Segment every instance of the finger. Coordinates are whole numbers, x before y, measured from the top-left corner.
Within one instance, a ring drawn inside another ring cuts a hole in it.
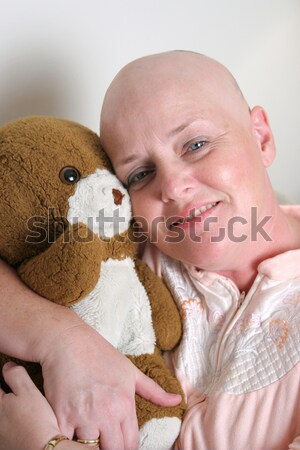
[[[3,376],[6,383],[11,389],[15,395],[18,395],[25,391],[27,392],[30,389],[37,389],[26,371],[24,367],[15,364],[10,362],[3,365]]]
[[[4,370],[4,371],[9,369],[10,368],[17,366],[17,364],[11,361],[10,361],[6,363],[5,363],[2,370]]]
[[[5,364],[2,369],[3,375],[6,370],[7,370],[11,367],[15,366],[16,364],[12,362],[9,362]],[[2,388],[0,386],[0,398],[1,398],[6,394]]]
[[[127,416],[121,425],[121,429],[123,434],[124,445],[124,449],[127,450],[133,450],[138,449],[139,435],[138,423],[137,421],[136,414],[134,411],[134,416]]]
[[[84,425],[79,426],[81,427],[76,428],[76,435],[77,439],[86,440],[95,440],[99,438],[100,432],[99,434],[99,429],[94,427],[88,426],[88,424]]]
[[[102,429],[100,437],[100,446],[101,450],[124,450],[124,443],[123,434],[121,428],[119,424],[107,423],[106,424],[101,426]]]
[[[182,399],[180,395],[171,393],[168,393],[163,389],[156,383],[151,379],[139,371],[137,371],[136,386],[136,393],[155,404],[162,406],[169,407],[175,406],[180,403]]]
[[[72,440],[75,432],[74,427],[70,423],[63,419],[57,418],[58,426],[61,431],[62,434],[66,436],[71,440]]]

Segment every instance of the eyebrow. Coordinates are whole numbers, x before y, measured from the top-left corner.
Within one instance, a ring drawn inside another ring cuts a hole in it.
[[[135,154],[132,154],[125,158],[120,160],[119,164],[117,164],[123,166],[128,164],[136,160],[137,159]]]
[[[168,137],[166,138],[170,138],[178,134],[190,126],[194,123],[199,121],[199,119],[194,119],[184,123],[169,131],[166,136]],[[123,166],[128,164],[131,163],[137,159],[136,155],[134,154],[132,154],[125,158],[120,161],[119,164]]]
[[[194,119],[183,123],[170,131],[167,135],[168,138],[172,137],[177,134],[178,134],[190,126],[194,123],[199,121],[199,119]]]

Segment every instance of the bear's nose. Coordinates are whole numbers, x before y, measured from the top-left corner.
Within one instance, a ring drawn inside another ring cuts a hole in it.
[[[112,189],[112,193],[114,198],[114,204],[118,206],[122,204],[122,199],[123,201],[124,194],[123,194],[117,189]]]

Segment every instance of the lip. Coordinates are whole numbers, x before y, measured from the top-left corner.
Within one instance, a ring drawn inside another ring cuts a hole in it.
[[[175,227],[180,227],[184,228],[188,227],[191,222],[203,222],[207,218],[205,217],[211,216],[213,212],[215,212],[221,202],[220,199],[216,201],[212,201],[204,203],[200,205],[194,206],[187,208],[178,215],[172,216],[172,223],[168,226],[169,230]],[[198,214],[196,214],[192,217],[190,217],[192,213],[201,209],[209,205],[214,205],[211,207],[203,211]],[[200,217],[201,221],[198,221]]]

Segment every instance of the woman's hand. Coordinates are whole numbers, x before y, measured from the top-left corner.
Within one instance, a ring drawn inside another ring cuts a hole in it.
[[[47,401],[34,385],[24,368],[13,363],[7,363],[3,368],[3,375],[6,382],[12,390],[12,393],[6,394],[0,389],[0,450],[41,450],[52,437],[61,433],[55,416],[51,407]]]
[[[95,439],[101,436],[101,448],[108,450],[131,450],[138,447],[138,427],[135,406],[135,392],[154,403],[166,406],[172,406],[178,404],[181,400],[180,395],[168,394],[152,380],[144,375],[125,357],[121,354],[95,331],[87,325],[83,324],[71,328],[60,333],[48,348],[51,348],[39,359],[43,369],[45,395],[55,411],[60,431],[71,439],[74,431],[79,439]]]

